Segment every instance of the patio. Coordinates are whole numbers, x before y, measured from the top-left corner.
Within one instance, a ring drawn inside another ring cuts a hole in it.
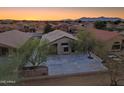
[[[93,54],[92,53],[93,59],[88,59],[87,54],[74,54],[76,55],[72,54],[74,55],[56,55],[48,57],[48,59],[46,63],[45,63],[48,67],[48,75],[67,75],[71,74],[84,73],[95,72],[102,71],[106,71],[107,69],[101,62],[103,61],[98,57]]]

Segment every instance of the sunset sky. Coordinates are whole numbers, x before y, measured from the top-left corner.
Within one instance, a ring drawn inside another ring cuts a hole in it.
[[[82,17],[98,17],[102,16],[109,17],[117,17],[124,18],[124,8],[99,8],[101,7],[94,8],[96,7],[92,8],[93,7],[89,8],[84,7],[80,8],[70,8],[72,7],[68,8],[66,7],[60,8],[54,7],[56,8],[49,8],[51,7],[47,8],[20,8],[14,7],[16,8],[0,8],[0,19],[7,19],[24,20],[53,20],[70,19],[74,19]]]

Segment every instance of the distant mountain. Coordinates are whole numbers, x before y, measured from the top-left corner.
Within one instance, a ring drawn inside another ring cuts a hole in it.
[[[91,21],[89,22],[100,21],[111,21],[124,20],[124,19],[119,18],[115,17],[103,17],[91,18],[87,17],[83,17],[77,20],[84,22],[82,21],[86,22]]]

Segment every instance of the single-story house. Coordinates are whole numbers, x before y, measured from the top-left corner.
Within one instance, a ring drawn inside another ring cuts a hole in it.
[[[91,29],[86,29],[89,31],[93,33],[96,39],[104,43],[106,47],[108,50],[109,51],[115,52],[119,52],[123,50],[124,50],[124,36],[121,34],[117,32],[112,32],[104,30],[100,30],[93,28],[89,28]]]
[[[15,49],[20,48],[25,42],[26,44],[26,40],[27,41],[33,36],[31,34],[23,32],[16,30],[11,30],[13,31],[8,31],[1,33],[0,34],[0,56],[6,55],[10,55],[14,50],[15,52]]]
[[[53,31],[43,35],[42,38],[42,40],[48,40],[52,48],[52,53],[57,54],[69,54],[74,51],[73,50],[72,48],[71,50],[71,44],[70,44],[72,41],[78,39],[76,37],[66,32],[60,30],[56,30],[54,31]]]
[[[29,34],[33,37],[31,38],[37,39],[41,39],[42,37],[43,32],[38,31],[36,32],[26,32],[27,35],[27,33]]]
[[[50,32],[46,34],[42,35],[42,39],[48,40],[51,46],[52,47],[54,48],[50,50],[52,50],[52,53],[57,54],[69,54],[73,52],[75,50],[71,49],[71,45],[70,42],[74,41],[72,40],[77,40],[77,38],[71,34],[68,33],[64,31],[59,30],[55,30],[55,31]],[[109,52],[119,52],[123,50],[124,50],[124,36],[117,32],[112,32],[103,30],[99,30],[94,28],[88,28],[87,30],[91,32],[95,37],[98,40],[104,43],[106,48]]]
[[[117,25],[117,28],[124,28],[124,23],[121,23]]]
[[[107,23],[107,28],[118,28],[123,29],[124,27],[124,23],[120,22],[122,23],[117,24]]]

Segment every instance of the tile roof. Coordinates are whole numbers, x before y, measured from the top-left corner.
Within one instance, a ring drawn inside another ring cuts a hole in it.
[[[107,41],[115,37],[121,35],[117,32],[112,32],[104,30],[100,30],[93,28],[89,28],[91,29],[87,29],[87,31],[93,32],[96,38],[97,39],[103,41]]]
[[[45,39],[49,41],[50,42],[52,42],[59,39],[63,37],[66,37],[76,40],[76,39],[77,38],[72,35],[66,32],[59,30],[55,30],[53,31],[43,35],[42,38],[42,39],[46,40]]]
[[[17,48],[21,46],[28,40],[30,40],[28,39],[32,37],[32,35],[27,33],[16,30],[11,30],[13,31],[9,31],[1,33],[0,34],[0,44],[2,44],[10,47]]]

